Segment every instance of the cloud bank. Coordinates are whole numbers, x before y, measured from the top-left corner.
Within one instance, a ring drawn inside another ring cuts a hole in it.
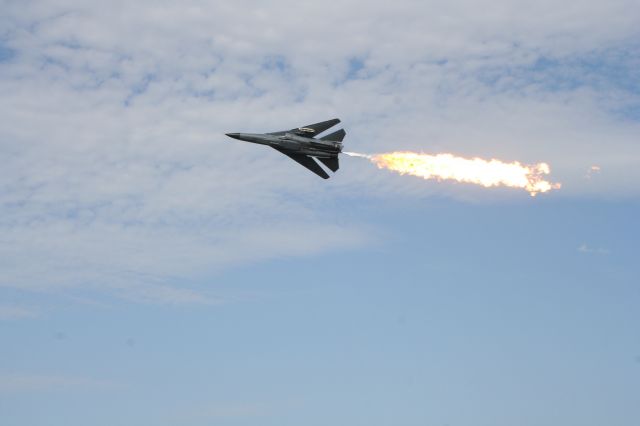
[[[550,163],[554,179],[564,184],[558,197],[633,197],[638,196],[640,109],[638,22],[640,13],[633,1],[587,2],[537,2],[401,1],[386,5],[360,1],[344,1],[339,8],[290,1],[186,2],[170,5],[147,1],[102,3],[70,1],[4,1],[0,25],[0,285],[33,290],[88,288],[111,292],[131,300],[173,303],[209,303],[213,300],[185,284],[222,267],[273,258],[308,255],[369,245],[373,238],[367,226],[341,219],[336,197],[436,195],[468,197],[467,188],[392,177],[356,159],[344,160],[341,172],[325,183],[276,153],[225,139],[225,131],[272,131],[338,116],[346,122],[348,150],[367,152],[406,150]],[[583,172],[594,163],[602,166],[602,173],[587,180]]]

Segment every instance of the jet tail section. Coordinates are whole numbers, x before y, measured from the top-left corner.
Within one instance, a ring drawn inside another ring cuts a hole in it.
[[[337,157],[332,157],[334,158],[318,158],[321,162],[331,170],[335,173],[339,168],[339,161]]]
[[[343,130],[345,129],[341,129],[337,131],[321,138],[319,139],[325,141],[329,141],[342,142],[342,141],[346,135],[346,132]]]

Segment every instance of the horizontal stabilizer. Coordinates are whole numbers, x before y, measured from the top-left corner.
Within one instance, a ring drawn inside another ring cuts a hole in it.
[[[339,168],[339,161],[337,157],[332,157],[334,158],[318,158],[318,161],[319,160],[331,170],[335,173]]]
[[[341,129],[337,131],[321,138],[321,140],[328,141],[342,142],[342,141],[346,135],[346,132],[343,130],[345,129]]]

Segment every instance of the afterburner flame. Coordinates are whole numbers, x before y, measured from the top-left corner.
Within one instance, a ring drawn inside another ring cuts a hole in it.
[[[434,155],[422,154],[411,152],[393,152],[371,155],[352,153],[345,154],[367,158],[379,167],[400,173],[421,177],[425,179],[452,180],[459,182],[478,184],[485,187],[502,186],[526,189],[532,196],[560,188],[560,184],[546,181],[544,177],[550,173],[550,168],[545,162],[533,165],[524,165],[518,162],[506,163],[496,159],[486,160],[479,158],[469,159],[455,156],[447,153]]]

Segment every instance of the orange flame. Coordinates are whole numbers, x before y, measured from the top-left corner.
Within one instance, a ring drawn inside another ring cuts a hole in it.
[[[526,189],[532,196],[562,187],[559,183],[550,183],[543,178],[550,173],[550,168],[545,162],[533,165],[524,165],[518,162],[506,163],[496,159],[486,160],[479,158],[469,159],[455,156],[449,153],[432,155],[409,152],[394,152],[371,155],[352,153],[345,154],[367,158],[379,167],[405,174],[421,177],[425,179],[452,180],[460,182],[477,184],[486,187],[503,186]]]

